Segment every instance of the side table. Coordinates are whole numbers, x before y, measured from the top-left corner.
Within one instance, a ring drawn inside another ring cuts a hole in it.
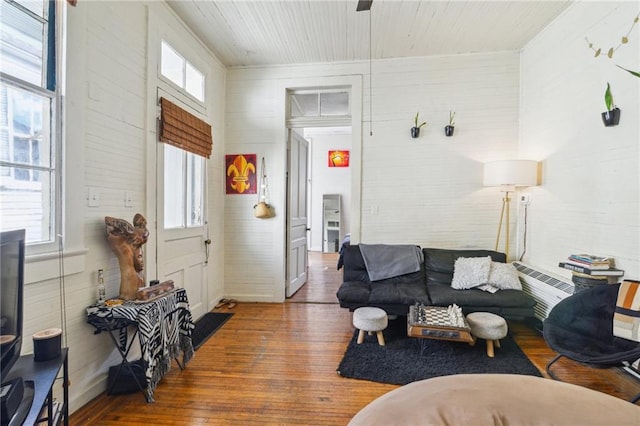
[[[195,326],[193,322],[185,289],[179,288],[165,294],[153,300],[144,302],[128,301],[116,306],[93,305],[87,308],[87,322],[96,328],[95,335],[105,330],[109,333],[110,339],[118,351],[122,359],[118,373],[124,368],[131,368],[127,362],[127,356],[136,335],[140,343],[142,358],[145,364],[147,384],[145,391],[146,402],[154,402],[153,393],[159,382],[170,369],[172,359],[178,360],[178,356],[182,352],[182,363],[178,362],[179,368],[184,368],[194,354],[191,338],[191,333]],[[127,327],[132,325],[136,329],[130,343],[127,344]],[[118,340],[113,333],[119,331],[120,335]],[[131,371],[134,380],[136,375]],[[137,385],[142,388],[141,384]]]
[[[61,355],[56,358],[46,361],[35,362],[33,354],[21,356],[11,370],[6,381],[21,377],[25,383],[25,393],[30,392],[33,397],[30,408],[26,406],[21,414],[24,419],[21,424],[28,425],[42,424],[44,420],[48,426],[57,425],[61,422],[67,426],[69,417],[68,406],[68,348],[61,348]],[[62,381],[63,393],[63,400],[61,404],[54,403],[53,396],[53,386],[62,367],[63,376]],[[46,406],[46,417],[41,417],[41,413]]]

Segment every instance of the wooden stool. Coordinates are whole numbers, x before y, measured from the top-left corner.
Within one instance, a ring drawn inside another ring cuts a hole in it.
[[[353,326],[359,330],[357,342],[360,345],[364,340],[365,332],[369,332],[369,334],[376,332],[379,345],[384,346],[385,344],[384,337],[382,331],[388,326],[388,318],[386,312],[380,308],[372,307],[362,307],[355,310],[353,314]]]
[[[499,348],[500,346],[499,339],[504,338],[507,334],[508,329],[506,321],[501,316],[486,312],[475,312],[466,316],[467,321],[471,329],[472,335],[478,338],[486,339],[487,345],[487,355],[490,357],[494,357],[494,345]]]

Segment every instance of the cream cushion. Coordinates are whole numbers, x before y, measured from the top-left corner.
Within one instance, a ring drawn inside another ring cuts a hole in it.
[[[451,284],[452,288],[460,290],[473,288],[487,283],[489,276],[491,264],[492,261],[490,255],[485,257],[459,257],[454,264],[454,272]]]
[[[519,277],[518,272],[514,265],[511,263],[491,262],[490,270],[488,280],[488,284],[493,286],[501,290],[511,289],[518,290],[522,290],[522,286]]]
[[[476,426],[491,425],[598,425],[635,426],[640,425],[640,407],[618,398],[582,387],[570,384],[533,376],[498,374],[470,374],[438,377],[408,384],[379,397],[361,410],[350,422],[350,426],[365,425],[370,426],[381,425],[472,425]]]

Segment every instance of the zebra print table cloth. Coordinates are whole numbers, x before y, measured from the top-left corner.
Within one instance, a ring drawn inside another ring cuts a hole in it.
[[[123,350],[126,346],[127,341],[126,326],[131,325],[137,326],[142,356],[146,366],[147,387],[146,391],[147,401],[153,401],[153,394],[159,382],[170,370],[172,358],[177,358],[182,352],[182,367],[186,365],[193,356],[194,352],[191,339],[191,333],[195,326],[192,320],[186,290],[179,288],[151,301],[143,303],[128,301],[116,306],[94,305],[87,308],[87,322],[95,327],[99,331],[110,331],[120,330],[120,345]]]

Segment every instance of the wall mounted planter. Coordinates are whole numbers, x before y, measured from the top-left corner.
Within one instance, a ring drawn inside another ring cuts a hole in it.
[[[609,127],[618,125],[619,123],[621,110],[619,108],[615,108],[611,110],[601,113],[603,123],[604,123],[605,127]]]
[[[420,128],[418,127],[412,127],[411,130],[411,137],[414,138],[418,138],[420,134]]]
[[[445,135],[448,137],[452,136],[454,133],[454,126],[450,125],[448,125],[444,127]]]

